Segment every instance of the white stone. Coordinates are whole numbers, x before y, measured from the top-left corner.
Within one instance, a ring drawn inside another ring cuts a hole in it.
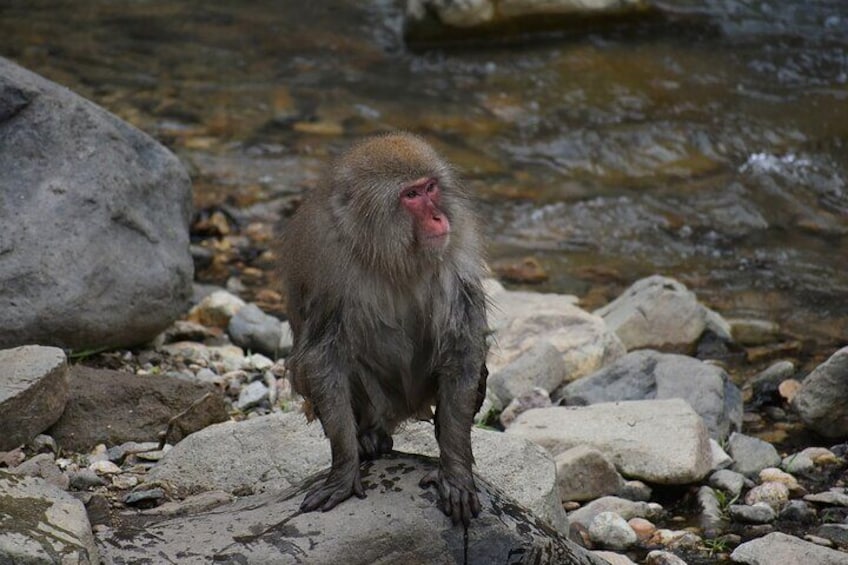
[[[588,530],[590,539],[594,542],[602,546],[612,549],[625,549],[636,543],[638,538],[635,532],[623,518],[614,512],[600,512],[591,522]]]
[[[553,345],[562,355],[564,381],[570,381],[591,373],[608,363],[624,355],[625,350],[619,339],[607,328],[602,319],[587,312],[574,305],[574,297],[564,295],[503,291],[492,296],[489,311],[489,324],[493,331],[493,342],[487,360],[490,373],[494,374],[524,353],[543,341]]]
[[[581,407],[555,407],[530,410],[520,415],[506,433],[519,435],[539,444],[555,455],[581,444],[590,445],[603,453],[611,460],[622,475],[662,484],[687,484],[701,480],[712,468],[712,456],[707,429],[703,421],[684,400],[677,399],[604,403]]]

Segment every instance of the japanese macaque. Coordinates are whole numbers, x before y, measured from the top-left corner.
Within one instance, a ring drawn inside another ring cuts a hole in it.
[[[473,460],[470,438],[473,417],[483,401],[487,376],[486,309],[481,279],[484,269],[476,223],[466,195],[450,166],[421,138],[403,132],[368,138],[355,145],[336,162],[321,185],[308,194],[285,230],[282,241],[283,271],[288,293],[288,312],[294,336],[293,350],[287,362],[295,390],[307,399],[331,444],[332,466],[326,481],[308,494],[300,507],[305,511],[328,510],[353,495],[364,499],[359,463],[392,451],[392,434],[400,423],[410,418],[431,419],[435,405],[435,434],[441,451],[439,468],[422,479],[421,486],[436,485],[443,511],[455,522],[467,524],[481,509],[471,468]]]

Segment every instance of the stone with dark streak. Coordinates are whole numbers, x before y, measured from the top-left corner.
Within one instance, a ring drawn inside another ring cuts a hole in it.
[[[184,564],[217,562],[250,563],[370,564],[375,563],[528,563],[574,565],[603,565],[603,561],[570,542],[491,486],[476,478],[483,510],[466,531],[461,525],[455,526],[439,509],[437,492],[419,486],[420,479],[437,465],[436,460],[427,457],[393,454],[388,458],[364,464],[362,476],[367,495],[365,499],[350,498],[329,512],[301,513],[299,506],[311,484],[325,478],[325,474],[314,475],[297,488],[249,496],[208,509],[174,518],[153,517],[127,513],[119,517],[116,528],[98,534],[98,544],[105,562],[117,564],[143,562],[153,554],[162,562],[177,562]]]

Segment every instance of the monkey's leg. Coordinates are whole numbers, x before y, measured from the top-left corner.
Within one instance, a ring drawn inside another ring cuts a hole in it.
[[[358,435],[359,449],[359,454],[361,459],[371,460],[379,458],[382,455],[391,452],[393,445],[393,440],[390,434],[380,427],[370,429],[360,430]]]
[[[361,460],[373,460],[392,450],[393,442],[387,421],[387,417],[392,411],[389,401],[380,386],[378,380],[368,368],[364,368],[354,374],[351,383],[354,411],[358,431],[357,436],[359,447],[359,455]]]
[[[460,362],[462,366],[461,375],[449,370],[446,374],[440,374],[437,397],[437,408],[435,417],[436,435],[440,450],[440,459],[439,468],[425,476],[421,482],[422,486],[435,485],[439,493],[443,512],[451,518],[454,524],[461,522],[468,527],[471,518],[478,515],[481,508],[472,472],[473,457],[471,447],[470,433],[476,408],[479,382],[487,373],[481,363],[466,359]]]
[[[316,408],[325,433],[331,443],[332,465],[330,472],[324,483],[311,491],[300,506],[302,511],[311,511],[319,508],[323,511],[329,510],[352,495],[365,498],[360,476],[357,434],[348,380],[338,363],[334,363],[335,356],[331,353],[323,356],[323,360],[312,367],[304,367],[306,371],[313,370],[311,374],[316,384],[311,392],[312,400]]]

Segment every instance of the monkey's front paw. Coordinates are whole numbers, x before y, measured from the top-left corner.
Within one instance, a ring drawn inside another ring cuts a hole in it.
[[[362,484],[358,465],[341,470],[333,469],[323,484],[309,492],[299,508],[306,513],[319,508],[323,511],[328,511],[354,494],[359,498],[366,498]]]
[[[427,474],[420,482],[420,486],[425,487],[435,485],[440,495],[442,511],[451,518],[454,524],[461,522],[467,527],[470,523],[471,518],[479,515],[481,508],[473,478],[470,474],[452,475],[439,468]]]

